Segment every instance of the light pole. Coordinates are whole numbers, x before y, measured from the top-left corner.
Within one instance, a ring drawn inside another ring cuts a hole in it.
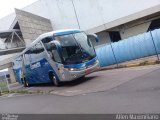
[[[153,37],[151,30],[150,32],[152,40],[155,50],[158,60],[159,61],[160,60],[156,47]]]
[[[116,58],[116,56],[113,49],[112,42],[110,44],[114,58],[116,63],[118,69],[118,62]]]
[[[78,26],[80,30],[80,25],[77,14],[75,6],[73,0],[71,0],[74,10],[74,11],[78,25]]]

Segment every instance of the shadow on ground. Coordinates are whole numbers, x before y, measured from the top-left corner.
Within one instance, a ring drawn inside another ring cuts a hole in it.
[[[63,82],[62,81],[61,86],[70,86],[68,87],[73,86],[74,86],[85,83],[86,82],[88,82],[98,77],[99,76],[88,76],[90,77],[85,77],[77,79],[72,81]]]
[[[98,77],[99,76],[86,76],[88,77],[79,78],[75,80],[62,82],[61,83],[60,87],[64,87],[63,86],[67,87],[68,85],[68,87],[75,86],[79,85],[92,80]],[[52,83],[45,83],[41,84],[29,85],[32,87],[51,87],[55,85]]]

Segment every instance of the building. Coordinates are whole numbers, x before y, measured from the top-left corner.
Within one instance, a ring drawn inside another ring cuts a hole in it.
[[[30,5],[22,9],[22,11],[16,9],[15,12],[5,17],[0,19],[0,31],[11,30],[16,29],[20,30],[20,35],[24,40],[26,47],[39,35],[45,32],[53,30],[74,28],[78,28],[83,30],[87,32],[95,33],[99,35],[100,40],[99,44],[93,43],[98,47],[103,45],[107,43],[116,42],[127,38],[133,36],[158,28],[160,28],[160,0],[38,0]],[[0,39],[1,44],[4,42]],[[15,41],[10,40],[11,43]]]
[[[97,45],[100,45],[109,42],[113,42],[133,36],[156,28],[160,27],[160,0],[134,0],[130,1],[126,0],[119,0],[121,1],[115,0],[40,0],[30,5],[23,8],[23,10],[48,19],[52,22],[51,23],[54,30],[60,29],[71,28],[79,28],[85,31],[97,33],[101,37],[101,42]],[[0,20],[0,30],[9,29],[15,18],[16,14],[14,13]]]

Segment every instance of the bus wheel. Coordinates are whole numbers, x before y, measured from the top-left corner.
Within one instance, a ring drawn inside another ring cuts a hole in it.
[[[79,78],[82,80],[85,80],[85,75]]]
[[[60,81],[56,79],[56,78],[53,74],[52,79],[52,80],[55,86],[60,86]]]

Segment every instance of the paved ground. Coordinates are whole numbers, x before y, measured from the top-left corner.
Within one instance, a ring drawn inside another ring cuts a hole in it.
[[[51,86],[35,86],[28,89],[30,90],[42,90],[47,91],[49,90],[51,94],[45,95],[27,95],[15,96],[4,98],[0,98],[0,113],[42,113],[160,113],[160,101],[160,66],[156,65],[157,66],[153,66],[130,68],[126,68],[114,70],[102,71],[97,72],[90,75],[85,78],[87,79],[66,83],[60,88]]]

